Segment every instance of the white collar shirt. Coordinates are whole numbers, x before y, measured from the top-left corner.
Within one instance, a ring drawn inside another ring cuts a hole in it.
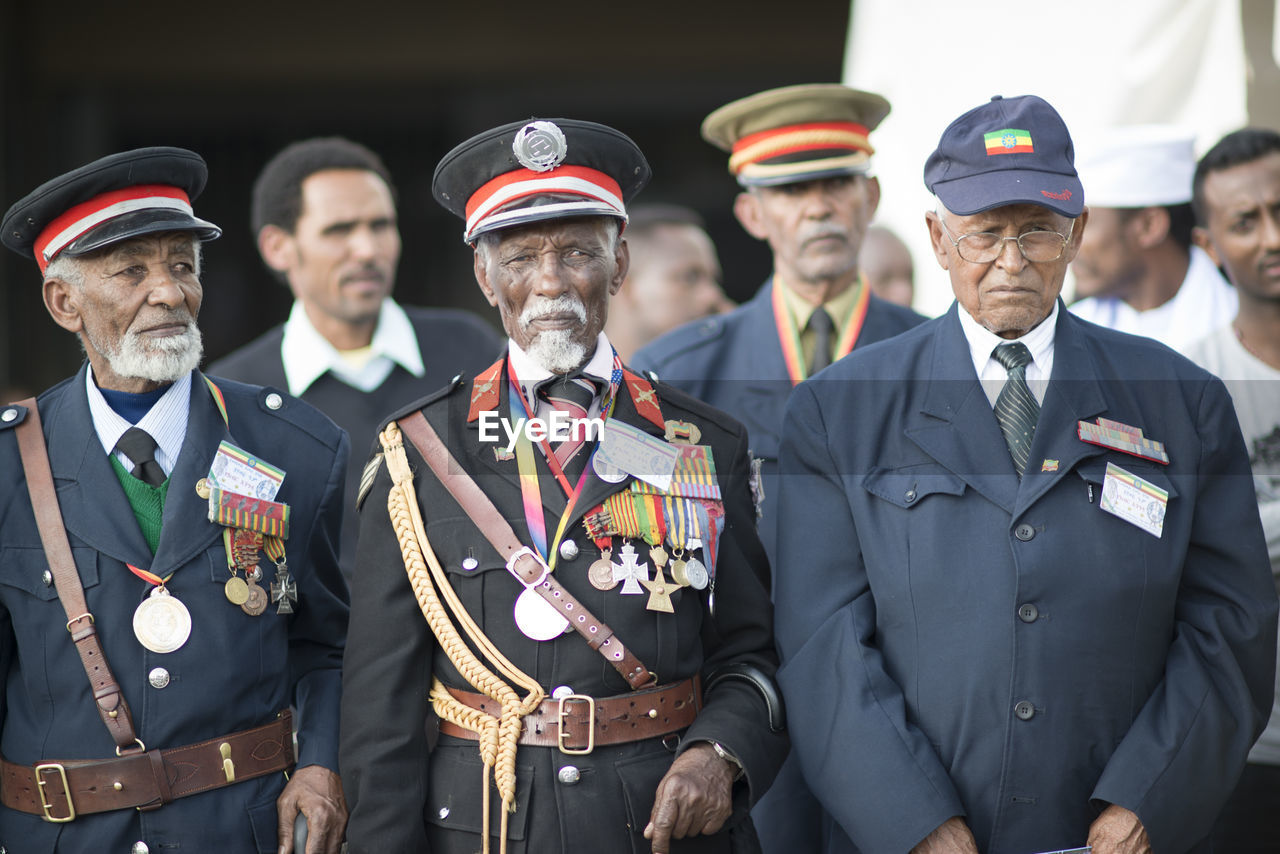
[[[110,406],[94,381],[91,367],[86,373],[86,389],[91,417],[95,431],[105,452],[116,456],[126,470],[131,471],[136,463],[123,453],[115,451],[115,445],[130,427],[135,426],[150,434],[157,444],[156,461],[167,476],[172,472],[184,441],[188,422],[192,378],[195,373],[188,373],[173,383],[136,425],[129,422]]]
[[[284,326],[281,347],[282,362],[289,393],[299,397],[317,380],[327,372],[331,372],[342,381],[366,393],[376,390],[398,364],[415,377],[423,377],[425,370],[420,348],[411,322],[402,307],[389,297],[382,301],[376,328],[370,345],[373,356],[358,370],[345,361],[337,349],[315,329],[301,303],[296,301]]]
[[[531,402],[536,404],[536,417],[549,418],[551,407],[547,401],[534,398],[537,387],[555,375],[535,361],[513,341],[509,339],[509,357],[527,406]],[[580,371],[602,384],[595,397],[588,413],[589,417],[599,417],[602,407],[602,389],[608,386],[611,380],[614,362],[612,346],[603,331],[598,334],[595,352]]]
[[[1055,299],[1050,315],[1019,339],[1004,339],[979,324],[962,306],[958,307],[959,320],[969,347],[975,370],[987,397],[993,407],[1008,377],[1008,370],[992,356],[995,348],[1002,344],[1019,342],[1025,345],[1031,354],[1032,362],[1026,366],[1026,381],[1038,403],[1043,404],[1046,387],[1052,372],[1054,353],[1054,339],[1059,308]]]

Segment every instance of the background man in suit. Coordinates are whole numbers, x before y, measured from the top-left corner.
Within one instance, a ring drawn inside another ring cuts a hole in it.
[[[387,430],[364,505],[351,641],[345,662],[342,761],[352,812],[349,838],[353,852],[422,851],[450,854],[488,849],[488,831],[531,852],[705,851],[750,850],[756,842],[747,809],[770,784],[786,748],[776,691],[766,559],[754,529],[744,428],[722,412],[626,370],[603,331],[610,302],[628,271],[628,248],[620,236],[629,200],[647,183],[650,168],[634,142],[611,127],[557,118],[513,123],[479,134],[448,153],[435,170],[435,199],[466,222],[465,240],[475,247],[475,278],[509,334],[508,353],[469,383],[458,382],[408,407]],[[583,425],[604,419],[605,436],[521,434],[513,449],[494,421],[515,427],[525,415]],[[461,475],[471,479],[496,510],[495,518],[450,494]],[[399,438],[416,427],[442,436],[449,461]],[[442,721],[438,745],[427,754],[428,695]],[[490,767],[503,803],[486,811]],[[544,584],[520,573],[542,560]],[[587,613],[607,616],[609,627],[594,627]],[[625,664],[619,641],[635,660]],[[440,462],[428,469],[421,452]],[[534,588],[562,604],[555,609]]]
[[[1155,341],[1103,329],[1067,313],[1057,297],[1088,220],[1066,125],[1046,101],[1026,96],[994,99],[953,121],[925,165],[925,181],[939,203],[926,217],[938,263],[949,273],[957,301],[946,315],[848,359],[796,390],[788,409],[783,441],[777,621],[792,739],[810,785],[839,826],[829,850],[1014,853],[1092,846],[1094,853],[1201,850],[1271,706],[1277,608],[1244,445],[1223,383]]]
[[[266,165],[254,185],[251,222],[264,263],[290,287],[296,299],[288,320],[210,366],[210,374],[289,391],[324,412],[348,433],[355,450],[349,462],[340,564],[351,583],[358,526],[354,503],[365,454],[375,437],[377,425],[385,415],[463,372],[483,368],[499,350],[501,340],[489,325],[469,312],[453,309],[402,308],[391,296],[400,254],[395,194],[388,170],[376,153],[343,138],[314,138],[287,146]]]
[[[706,118],[701,132],[706,140],[732,154],[728,167],[743,188],[735,203],[735,215],[748,232],[771,247],[774,273],[753,299],[728,314],[691,324],[660,338],[638,352],[634,364],[742,421],[748,430],[761,538],[776,568],[777,485],[775,479],[784,406],[795,385],[853,349],[890,337],[924,320],[920,315],[874,296],[860,273],[858,252],[879,200],[879,182],[868,174],[873,150],[867,137],[891,109],[884,97],[835,84],[816,84],[767,90],[721,107]],[[765,851],[773,854],[820,848],[820,806],[805,789],[797,766],[789,761],[754,814]]]
[[[292,849],[294,818],[301,809],[310,825],[307,853],[337,854],[347,813],[336,768],[340,670],[347,615],[346,589],[335,558],[348,441],[334,424],[309,405],[233,381],[210,381],[196,369],[203,349],[196,319],[201,303],[200,244],[221,234],[216,226],[193,216],[191,203],[206,183],[205,161],[183,148],[147,148],[105,157],[44,184],[10,208],[3,221],[3,243],[41,267],[45,305],[58,325],[77,335],[88,359],[78,374],[39,396],[38,411],[57,496],[38,509],[60,511],[74,566],[63,564],[42,544],[15,435],[38,414],[20,405],[0,409],[0,679],[0,741],[4,753],[0,846],[22,852],[191,851],[250,852]],[[294,759],[289,706],[298,710],[298,768],[286,784]],[[80,587],[85,605],[67,613]]]
[[[1240,311],[1231,323],[1192,346],[1187,356],[1225,381],[1233,400],[1254,473],[1254,485],[1276,585],[1280,590],[1280,133],[1267,129],[1246,129],[1226,135],[1202,157],[1195,171],[1193,200],[1199,224],[1194,239],[1226,273],[1239,295]],[[1215,850],[1254,854],[1263,854],[1275,848],[1277,838],[1276,805],[1280,803],[1280,672],[1268,725],[1250,752],[1244,773],[1214,829]]]

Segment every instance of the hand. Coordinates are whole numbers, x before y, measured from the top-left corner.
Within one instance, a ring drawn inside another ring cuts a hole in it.
[[[678,756],[657,787],[655,802],[649,822],[644,831],[644,838],[652,840],[653,854],[668,854],[671,839],[718,832],[732,813],[731,788],[737,769],[718,755],[708,743],[696,743]]]
[[[1091,825],[1088,837],[1088,843],[1093,849],[1093,854],[1150,854],[1151,850],[1150,844],[1146,831],[1137,815],[1131,811],[1111,803]]]
[[[348,816],[347,808],[339,776],[323,766],[311,765],[296,770],[277,801],[279,826],[278,831],[278,854],[305,854],[294,851],[294,823],[299,812],[305,815],[308,823],[306,854],[339,854]]]
[[[979,854],[976,842],[965,821],[959,817],[952,817],[943,823],[911,849],[910,854]]]

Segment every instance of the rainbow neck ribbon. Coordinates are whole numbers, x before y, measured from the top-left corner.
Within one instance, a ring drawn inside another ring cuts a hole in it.
[[[576,485],[570,489],[569,483],[547,439],[543,439],[539,444],[547,463],[568,497],[568,502],[557,527],[553,541],[548,545],[545,519],[542,508],[540,485],[531,442],[525,430],[521,429],[517,435],[515,449],[525,517],[533,544],[550,569],[554,571],[560,543],[588,476],[590,461],[584,467]],[[623,374],[620,357],[614,349],[610,384],[602,409],[602,420],[607,421],[611,417]],[[508,358],[509,397],[511,414],[520,420],[529,418],[519,381]]]
[[[799,332],[796,322],[786,304],[782,289],[786,285],[774,274],[772,288],[772,304],[777,331],[788,373],[794,387],[807,378],[807,366],[804,361]],[[864,278],[859,277],[860,291],[850,319],[841,333],[835,353],[835,361],[847,355],[854,347],[864,324],[870,301],[870,290]]]

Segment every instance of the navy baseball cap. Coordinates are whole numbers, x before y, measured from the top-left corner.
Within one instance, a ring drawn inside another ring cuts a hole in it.
[[[988,102],[963,114],[947,127],[924,167],[925,184],[953,214],[964,216],[1011,204],[1037,204],[1069,218],[1078,218],[1084,207],[1083,191],[1074,163],[1074,151],[1071,137],[1061,117],[1051,105],[1035,95],[1007,98],[996,96]]]

